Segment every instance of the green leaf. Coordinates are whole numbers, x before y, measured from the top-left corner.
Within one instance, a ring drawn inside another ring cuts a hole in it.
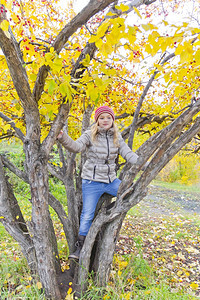
[[[48,89],[48,93],[51,95],[52,95],[56,87],[56,84],[54,80],[52,79],[49,83]]]

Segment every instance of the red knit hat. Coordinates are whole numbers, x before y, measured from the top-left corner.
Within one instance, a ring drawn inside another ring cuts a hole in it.
[[[98,108],[97,108],[95,112],[95,119],[96,123],[99,117],[102,113],[107,113],[111,115],[113,119],[114,122],[115,118],[114,112],[110,107],[106,106],[102,106]]]

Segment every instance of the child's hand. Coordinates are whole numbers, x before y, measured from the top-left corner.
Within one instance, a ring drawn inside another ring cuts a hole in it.
[[[62,138],[63,134],[63,130],[62,132],[61,130],[57,137],[57,139],[58,139]]]

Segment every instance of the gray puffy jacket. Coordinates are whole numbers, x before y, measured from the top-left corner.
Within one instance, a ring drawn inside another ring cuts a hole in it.
[[[138,157],[127,145],[119,132],[119,147],[115,146],[113,139],[114,132],[112,128],[107,131],[104,129],[99,127],[97,136],[94,142],[91,139],[91,130],[86,131],[75,141],[73,140],[64,132],[62,136],[59,140],[66,149],[72,152],[82,152],[86,151],[87,155],[87,158],[82,171],[81,178],[85,179],[107,183],[112,182],[116,177],[116,172],[115,170],[116,166],[115,161],[119,153],[125,160],[133,164],[137,161]]]

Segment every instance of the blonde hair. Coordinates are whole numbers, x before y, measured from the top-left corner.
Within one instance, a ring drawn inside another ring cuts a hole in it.
[[[91,128],[91,138],[93,142],[95,142],[98,132],[98,122],[94,124],[93,124]],[[113,138],[115,146],[117,147],[119,146],[118,133],[118,129],[117,125],[113,122],[113,126],[114,132]]]

